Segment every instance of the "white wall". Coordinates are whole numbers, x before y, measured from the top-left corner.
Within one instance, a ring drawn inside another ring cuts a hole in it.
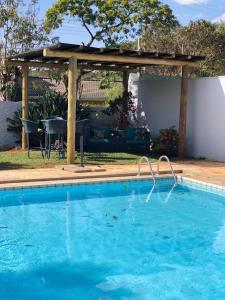
[[[211,159],[222,161],[225,161],[225,77],[216,77],[212,78],[201,78],[190,81],[190,89],[188,113],[187,140],[187,153],[189,153],[195,157],[205,157]]]
[[[152,133],[152,136],[157,136],[160,129],[165,128],[172,126],[178,127],[179,113],[179,103],[180,93],[179,82],[176,80],[145,80],[139,82],[138,112],[140,122],[144,125],[147,124]]]
[[[21,102],[20,102],[0,101],[0,149],[8,148],[11,147],[15,146],[16,140],[19,138],[16,136],[11,132],[7,131],[8,124],[7,119],[8,118],[12,118],[15,111],[19,110],[21,107]]]
[[[214,160],[225,161],[225,77],[202,78],[194,79],[189,80],[189,93],[187,131],[187,155],[195,157],[203,157]],[[139,117],[140,122],[148,125],[152,132],[153,137],[157,135],[160,129],[172,126],[178,128],[179,120],[180,83],[180,79],[170,80],[147,80],[139,81],[138,86],[138,95]]]

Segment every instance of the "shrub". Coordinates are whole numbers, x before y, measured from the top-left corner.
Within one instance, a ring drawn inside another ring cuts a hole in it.
[[[135,122],[136,120],[136,111],[137,109],[135,103],[135,99],[131,92],[124,94],[123,95],[116,98],[115,100],[109,101],[109,105],[104,112],[105,114],[110,115],[116,115],[117,117],[117,127],[118,129],[122,129],[126,128],[129,124],[129,118],[131,117]]]
[[[170,157],[176,157],[178,154],[178,133],[174,126],[172,127],[160,130],[159,138],[158,136],[157,140],[156,138],[153,144],[153,151],[158,154],[162,155],[166,155]]]

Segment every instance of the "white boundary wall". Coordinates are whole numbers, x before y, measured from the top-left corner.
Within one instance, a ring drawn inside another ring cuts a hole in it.
[[[21,102],[20,102],[0,101],[0,149],[2,149],[15,146],[16,142],[16,141],[18,138],[16,135],[11,132],[7,131],[8,124],[7,119],[13,117],[14,112],[20,109],[21,107]]]
[[[203,157],[214,160],[225,161],[225,76],[219,77],[189,79],[188,121],[187,119],[187,155],[194,157]],[[178,128],[179,120],[180,86],[180,79],[162,80],[145,80],[137,82],[134,76],[134,81],[131,80],[130,87],[138,85],[138,118],[142,124],[147,124],[151,130],[153,136],[158,135],[160,129],[172,126]]]

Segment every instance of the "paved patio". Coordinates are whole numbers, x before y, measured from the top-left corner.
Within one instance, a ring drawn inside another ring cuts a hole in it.
[[[56,183],[80,181],[93,181],[111,178],[129,178],[136,177],[137,173],[137,165],[105,165],[103,166],[87,166],[85,171],[78,168],[74,173],[74,168],[67,170],[62,170],[61,167],[42,169],[28,169],[6,170],[0,171],[0,187],[22,186],[33,185],[37,185],[49,183]],[[184,161],[179,161],[173,162],[173,167],[176,173],[183,176],[207,182],[225,186],[225,163],[199,160],[188,160]],[[162,162],[160,170],[162,174],[168,174],[168,166],[166,162]],[[141,171],[142,175],[147,176],[149,175],[149,171],[146,165],[143,163]],[[155,162],[152,169],[156,172],[157,166]]]

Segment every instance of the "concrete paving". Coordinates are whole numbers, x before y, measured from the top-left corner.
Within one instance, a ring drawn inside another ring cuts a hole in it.
[[[73,167],[63,170],[59,167],[42,169],[28,169],[6,170],[0,170],[0,187],[26,186],[29,185],[51,184],[60,183],[82,181],[93,181],[112,178],[129,178],[136,177],[137,173],[137,165],[105,165],[103,166],[86,166],[86,171],[82,170],[82,173],[78,167],[77,172]],[[220,185],[225,186],[225,163],[201,160],[187,160],[183,161],[177,161],[172,163],[174,169],[178,174],[182,172],[180,175],[191,178]],[[171,174],[168,171],[168,166],[166,162],[162,162],[160,169],[161,174]],[[141,175],[149,175],[149,171],[147,166],[143,163],[141,170]],[[153,165],[153,169],[156,173],[157,167],[156,162]]]

